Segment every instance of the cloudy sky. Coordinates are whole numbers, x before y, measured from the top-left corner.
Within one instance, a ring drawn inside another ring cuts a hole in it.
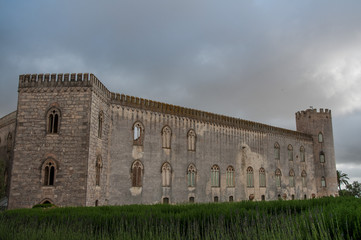
[[[332,109],[337,168],[349,174],[351,181],[361,179],[361,1],[305,0],[301,1],[233,0],[224,1],[208,0],[70,0],[57,1],[53,0],[0,0],[0,115],[3,116],[16,109],[18,75],[26,73],[59,73],[92,72],[112,91],[264,123],[295,130],[294,112],[311,107]]]

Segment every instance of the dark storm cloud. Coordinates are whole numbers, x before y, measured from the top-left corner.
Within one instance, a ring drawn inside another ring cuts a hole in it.
[[[0,60],[1,84],[0,107],[2,116],[16,108],[17,75],[24,73],[61,72],[94,72],[110,90],[152,99],[294,129],[294,112],[313,106],[333,109],[337,163],[360,163],[360,153],[357,147],[361,140],[355,133],[361,130],[353,119],[357,119],[361,110],[361,27],[361,1],[222,1],[198,0],[168,1],[164,0],[140,1],[97,1],[93,0],[69,1],[0,1]]]

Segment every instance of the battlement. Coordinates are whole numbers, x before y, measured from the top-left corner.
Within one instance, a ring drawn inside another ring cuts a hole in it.
[[[186,117],[200,121],[205,122],[213,123],[237,128],[247,129],[252,131],[256,131],[295,136],[307,140],[312,140],[311,136],[307,134],[299,132],[272,126],[255,122],[212,113],[188,108],[173,105],[150,100],[141,98],[112,92],[111,95],[111,102],[114,104],[119,104],[123,106],[127,106],[166,114],[170,114],[175,115],[181,117]]]
[[[98,78],[94,74],[84,73],[64,73],[66,74],[61,73],[57,74],[53,73],[54,74],[45,73],[47,74],[27,74],[19,75],[19,88],[32,88],[55,87],[96,87],[108,97],[110,97],[110,92]]]
[[[330,118],[331,118],[331,110],[327,109],[320,108],[319,110],[317,109],[308,109],[304,111],[302,111],[296,112],[296,119],[299,119],[303,117],[307,117],[309,118],[313,116],[318,116],[323,117],[321,116],[326,116]]]

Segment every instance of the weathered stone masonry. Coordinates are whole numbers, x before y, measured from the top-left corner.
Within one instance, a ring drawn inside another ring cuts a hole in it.
[[[337,194],[337,187],[331,116],[331,111],[311,109],[296,113],[297,132],[258,123],[110,92],[93,74],[35,74],[19,76],[19,88],[18,107],[13,125],[14,139],[13,158],[7,169],[11,169],[10,184],[7,194],[9,198],[9,208],[30,207],[37,203],[50,202],[60,206],[87,206],[102,205],[170,203],[225,201],[237,201],[249,199],[262,200],[283,199],[300,199]],[[190,141],[189,131],[194,135]]]

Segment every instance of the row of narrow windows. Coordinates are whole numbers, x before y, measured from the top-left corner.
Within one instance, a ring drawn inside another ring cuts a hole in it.
[[[132,168],[132,187],[142,187],[142,178],[144,170],[142,163],[138,160],[133,163]],[[172,171],[170,163],[164,163],[161,168],[162,176],[162,186],[171,186],[171,177]],[[220,169],[218,165],[213,165],[211,168],[211,187],[220,187]],[[197,172],[196,167],[192,164],[190,164],[187,170],[188,187],[195,187],[196,183],[196,176]],[[235,177],[234,175],[235,171],[233,166],[228,166],[226,172],[226,183],[227,187],[235,187]],[[254,187],[254,172],[252,167],[248,167],[246,171],[246,177],[247,187],[252,188]],[[259,168],[259,187],[266,187],[266,173],[264,168]],[[280,169],[275,170],[275,179],[277,187],[281,187],[281,179],[282,175]],[[289,173],[289,187],[295,187],[295,174],[292,168]],[[303,170],[301,174],[302,182],[302,187],[307,187],[307,176],[306,171]],[[326,187],[324,177],[322,177],[322,186]]]
[[[47,133],[58,133],[59,129],[60,117],[60,111],[57,107],[53,107],[48,110],[47,117],[48,121],[47,128]],[[135,144],[144,144],[141,140],[144,136],[144,126],[140,122],[136,122],[133,126]],[[170,148],[170,138],[172,133],[169,126],[165,126],[162,130],[163,142],[163,148]],[[101,138],[102,134],[103,127],[104,115],[103,111],[100,111],[98,117],[98,137]],[[293,159],[293,149],[292,145],[288,145],[288,154],[289,160]],[[188,132],[188,136],[191,137],[190,141],[195,141],[196,134],[193,129],[192,132]],[[318,142],[322,144],[324,140],[323,138],[323,134],[320,132],[318,135]],[[302,152],[304,153],[303,145],[300,150],[301,154],[301,161],[304,161],[304,155],[302,158]],[[279,150],[279,144],[275,142],[275,149],[278,148]],[[279,151],[277,155],[275,153],[276,159],[279,159]],[[195,145],[194,143],[190,145]]]
[[[56,166],[55,160],[46,160],[43,165],[43,184],[46,186],[51,186],[55,184]],[[132,187],[142,187],[142,182],[144,171],[143,164],[137,159],[132,165],[131,171],[132,179]],[[172,169],[170,164],[167,162],[161,166],[162,184],[165,188],[171,186]],[[218,165],[213,165],[211,168],[211,187],[220,187],[220,169]],[[189,164],[187,171],[188,187],[195,187],[197,170],[194,164]],[[226,172],[226,183],[227,187],[234,187],[235,183],[234,170],[233,166],[228,166]],[[100,186],[100,181],[102,165],[102,160],[100,156],[98,156],[95,166],[95,185]],[[248,167],[246,171],[246,177],[247,187],[252,188],[254,187],[254,172],[252,167]],[[259,187],[266,187],[266,173],[264,168],[259,168]],[[281,180],[282,174],[280,169],[276,169],[275,174],[275,182],[277,187],[281,187]],[[295,174],[293,168],[289,172],[289,187],[295,187]],[[306,179],[307,175],[304,169],[301,174],[302,182],[302,187],[306,187],[307,183]],[[326,188],[326,180],[323,175],[321,178],[321,186]]]
[[[144,126],[139,122],[135,122],[133,126],[133,144],[136,145],[142,146],[144,143]],[[171,143],[172,131],[170,127],[168,126],[164,126],[161,131],[162,141],[162,148],[169,149],[171,148]],[[194,130],[190,129],[187,134],[187,142],[188,150],[191,151],[195,151],[196,149],[196,134]]]
[[[167,197],[163,197],[162,199],[162,203],[164,204],[168,204],[169,202],[169,198]],[[287,194],[283,194],[281,197],[281,194],[278,194],[278,199],[282,199],[286,200],[287,198]],[[195,197],[192,196],[188,198],[190,203],[194,203],[195,201]],[[233,202],[234,201],[234,197],[232,195],[227,197],[229,202]],[[213,198],[213,202],[219,202],[220,200],[218,196],[214,196]],[[254,194],[250,194],[248,198],[249,198],[250,201],[253,201],[255,197]],[[261,200],[263,201],[267,200],[266,199],[265,195],[261,195]],[[292,194],[290,199],[295,200],[295,196],[296,195]],[[305,193],[303,196],[303,199],[307,199],[307,195]],[[315,198],[315,194],[312,194],[312,198]]]
[[[287,157],[289,161],[293,161],[294,159],[293,147],[290,143],[287,148]],[[280,160],[280,145],[276,142],[274,145],[274,157],[276,160]],[[301,162],[305,162],[305,149],[302,145],[300,148],[300,160]],[[319,156],[319,160],[321,163],[325,163],[325,153],[322,151],[320,151]]]
[[[59,129],[60,116],[60,112],[58,108],[52,107],[48,112],[47,116],[48,122],[47,129],[48,133],[58,133]],[[143,145],[144,139],[144,126],[140,122],[136,122],[133,126],[133,145]],[[170,126],[164,126],[161,132],[162,136],[162,148],[171,148],[171,140],[172,132]],[[196,151],[196,136],[195,131],[192,129],[187,132],[188,150],[191,151]],[[102,138],[103,125],[104,115],[103,111],[100,111],[98,117],[98,138]],[[274,157],[277,161],[280,159],[280,145],[276,142],[274,146]],[[293,147],[290,143],[287,148],[288,153],[287,155],[289,161],[293,161],[294,154],[293,151]],[[302,145],[300,148],[300,161],[305,163],[305,149]],[[322,150],[319,155],[319,159],[321,163],[325,163],[325,155]],[[318,140],[321,144],[323,141],[323,134],[320,132],[318,135]]]

